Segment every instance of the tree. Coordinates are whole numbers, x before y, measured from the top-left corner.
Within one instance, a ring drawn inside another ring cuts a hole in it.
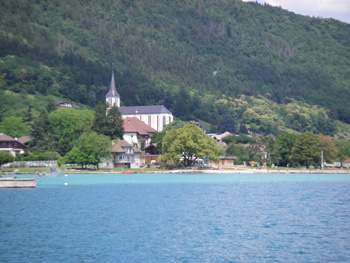
[[[248,161],[249,158],[248,151],[247,147],[241,144],[230,143],[226,148],[226,156],[233,156],[237,157],[237,163],[240,164],[244,162],[242,161]]]
[[[276,145],[275,152],[273,152],[273,157],[278,164],[284,166],[286,166],[292,162],[291,157],[291,155],[292,149],[298,136],[295,134],[284,132],[276,137]]]
[[[22,118],[18,117],[5,117],[1,123],[0,126],[0,132],[7,134],[8,136],[15,137],[19,137],[30,134],[29,133],[29,130],[27,125],[24,123],[23,122]]]
[[[165,136],[163,140],[163,155],[162,160],[169,161],[178,162],[181,156],[185,165],[190,165],[194,163],[198,158],[208,158],[216,160],[220,149],[215,140],[208,136],[198,127],[191,124],[189,124],[179,129],[175,129],[168,132]]]
[[[306,165],[308,167],[312,164],[318,164],[320,163],[321,153],[323,146],[321,141],[317,135],[315,135],[311,132],[307,132],[302,134],[296,139],[296,140],[291,153],[291,158],[293,162],[296,162],[302,165]]]
[[[94,119],[92,127],[92,130],[99,134],[103,134],[107,133],[107,128],[108,126],[107,119],[106,115],[107,105],[106,103],[102,104],[100,103],[96,105],[95,110]]]
[[[107,114],[106,115],[107,109],[107,104],[105,103],[103,104],[99,104],[96,106],[94,119],[92,127],[92,130],[100,134],[104,135],[109,136],[113,139],[122,138],[124,134],[124,125],[122,117],[119,109],[117,106],[113,106],[109,109]]]
[[[108,112],[106,118],[107,118],[106,125],[107,123],[106,131],[104,135],[110,136],[112,140],[118,138],[122,138],[124,134],[124,123],[119,108],[116,106],[112,106],[110,110]]]
[[[23,122],[27,124],[27,125],[31,123],[33,119],[32,112],[32,107],[34,106],[30,105],[29,105],[27,110],[24,113]]]
[[[4,164],[5,163],[13,162],[15,158],[9,153],[5,151],[0,151],[0,165]]]
[[[226,114],[221,118],[220,123],[218,129],[221,133],[225,132],[227,131],[231,133],[236,133],[237,131],[237,127],[236,129],[237,124],[234,118],[230,115]]]
[[[324,161],[325,161],[329,163],[333,163],[335,160],[338,154],[338,150],[336,148],[331,137],[322,134],[318,134],[319,137],[323,146],[322,151],[323,149],[323,153]]]
[[[60,161],[60,163],[76,163],[82,165],[82,169],[88,165],[95,165],[99,170],[99,164],[102,158],[109,156],[111,148],[111,141],[109,137],[104,135],[100,135],[94,132],[84,132],[79,138],[77,142],[75,147],[63,157]]]
[[[57,107],[53,101],[51,100],[49,100],[46,105],[46,109],[48,113],[49,111],[49,113],[57,109]]]
[[[56,146],[54,145],[56,144],[55,137],[53,133],[53,128],[47,112],[44,108],[40,112],[39,116],[34,119],[31,125],[30,136],[31,137],[30,146],[31,147],[35,149],[51,149]]]
[[[68,108],[57,111],[54,111],[49,114],[50,121],[55,128],[58,139],[58,143],[57,148],[58,152],[63,156],[72,149],[74,142],[80,137],[82,133],[88,131],[93,121],[93,111],[89,110],[83,110],[72,108]]]
[[[335,141],[335,145],[338,151],[338,153],[336,159],[340,162],[341,166],[342,167],[343,167],[343,163],[346,159],[350,158],[350,141],[344,140],[346,139],[340,139],[342,140],[337,140]]]
[[[156,150],[157,154],[161,154],[162,152],[163,139],[167,132],[173,129],[177,129],[181,128],[187,124],[189,123],[185,121],[174,121],[164,126],[163,130],[160,132],[155,132],[151,138],[151,143],[156,145]]]

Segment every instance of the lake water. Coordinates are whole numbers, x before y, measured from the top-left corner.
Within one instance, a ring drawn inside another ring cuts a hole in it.
[[[165,174],[137,174],[129,175],[87,174],[85,175],[71,175],[52,178],[37,178],[37,189],[0,189],[0,262],[203,262],[350,262],[350,175],[295,175],[255,174],[249,175]]]

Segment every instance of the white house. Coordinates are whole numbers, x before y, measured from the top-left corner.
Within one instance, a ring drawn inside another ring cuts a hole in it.
[[[141,151],[134,147],[130,144],[124,140],[120,140],[113,144],[111,153],[113,157],[112,163],[114,168],[139,168],[141,163],[140,157]]]
[[[117,91],[116,88],[114,76],[114,72],[112,72],[112,76],[110,85],[110,89],[106,95],[106,102],[110,107],[115,106],[119,107],[123,119],[129,117],[133,117],[137,118],[143,122],[150,126],[157,131],[162,131],[164,126],[172,122],[173,122],[173,116],[171,112],[163,105],[148,106],[136,106],[120,107],[120,96]]]
[[[151,138],[153,134],[153,133],[158,132],[150,126],[139,120],[138,118],[134,117],[126,117],[124,120],[124,132],[123,139],[133,146],[137,146],[138,149],[145,150],[143,149],[150,145]]]
[[[16,156],[16,154],[22,154],[26,152],[30,152],[30,150],[26,145],[16,138],[13,138],[3,133],[0,133],[0,151],[5,151],[11,154],[11,155]]]

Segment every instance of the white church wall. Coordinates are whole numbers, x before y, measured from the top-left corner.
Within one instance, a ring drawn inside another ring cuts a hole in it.
[[[123,139],[129,143],[129,144],[134,145],[134,143],[138,143],[137,133],[126,133],[123,135]]]
[[[124,119],[128,117],[135,117],[142,121],[153,128],[154,129],[160,132],[161,131],[163,130],[164,126],[172,122],[173,120],[173,116],[170,114],[133,114],[131,115],[122,115],[123,120]]]

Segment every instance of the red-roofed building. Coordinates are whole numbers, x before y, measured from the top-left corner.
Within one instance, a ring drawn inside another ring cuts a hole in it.
[[[6,151],[14,156],[16,156],[16,154],[22,154],[26,152],[29,152],[30,150],[29,148],[18,140],[11,137],[3,133],[0,133],[0,151]]]
[[[128,117],[124,119],[124,134],[123,139],[129,143],[130,144],[142,150],[150,144],[151,136],[152,138],[153,133],[157,132],[156,130],[142,121],[135,117]]]

